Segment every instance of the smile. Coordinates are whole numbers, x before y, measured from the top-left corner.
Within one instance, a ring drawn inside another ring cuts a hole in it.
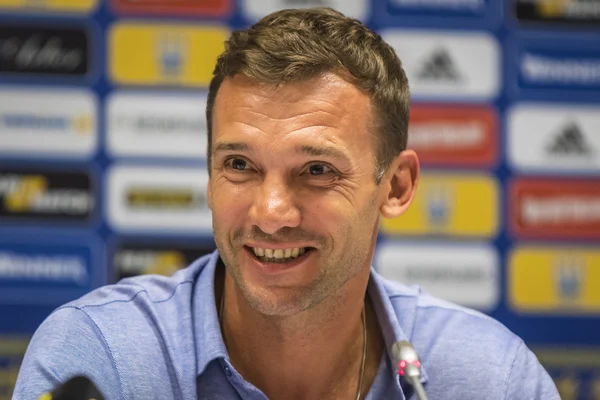
[[[254,254],[260,261],[264,262],[268,262],[283,263],[291,261],[303,255],[305,252],[310,251],[310,248],[298,247],[294,248],[280,249],[272,249],[257,247],[251,247],[251,249]]]

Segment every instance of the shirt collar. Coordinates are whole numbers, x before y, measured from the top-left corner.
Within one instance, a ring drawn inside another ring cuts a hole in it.
[[[395,367],[394,357],[392,353],[392,347],[395,342],[405,340],[411,342],[411,335],[413,331],[416,315],[416,310],[418,298],[415,292],[406,287],[399,285],[394,285],[394,297],[401,297],[402,301],[396,301],[392,304],[386,281],[372,267],[370,279],[367,290],[373,304],[384,340],[386,353],[389,359],[391,365]],[[421,383],[427,383],[428,377],[424,365],[421,365]],[[399,377],[395,368],[392,368],[393,379],[399,382]],[[398,287],[407,289],[405,293],[399,292]]]
[[[211,255],[208,262],[198,276],[194,289],[193,296],[193,306],[192,304],[194,323],[194,333],[196,344],[196,377],[202,374],[210,362],[218,358],[229,358],[223,339],[218,315],[215,294],[215,274],[219,258],[218,252],[215,250]]]
[[[194,288],[193,301],[194,334],[196,341],[196,375],[198,376],[202,374],[210,362],[218,358],[229,359],[228,353],[222,337],[215,296],[215,274],[219,258],[218,253],[215,249],[199,276]],[[384,340],[391,366],[395,364],[391,349],[395,342],[403,340],[410,341],[410,337],[404,332],[412,332],[416,313],[417,297],[412,293],[406,296],[402,296],[402,302],[397,302],[392,306],[385,280],[371,267],[371,275],[367,290],[374,307]],[[424,366],[421,366],[421,382],[425,383],[428,379]],[[400,380],[396,372],[393,368],[391,372],[395,381]]]

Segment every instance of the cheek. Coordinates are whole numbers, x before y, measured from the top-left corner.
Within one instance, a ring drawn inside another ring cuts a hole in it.
[[[335,226],[336,230],[343,241],[349,242],[356,241],[362,241],[372,236],[374,228],[377,223],[379,213],[376,205],[370,198],[361,203],[358,207],[354,204],[346,202],[338,202],[335,207],[331,207],[329,211],[332,222],[331,226]]]
[[[349,203],[339,199],[333,199],[305,202],[306,206],[303,213],[304,227],[317,232],[322,235],[331,237],[333,241],[338,243],[347,241],[351,238],[347,237],[356,229],[357,216],[356,211]]]
[[[221,225],[230,225],[235,223],[239,223],[244,221],[251,203],[251,197],[248,191],[228,183],[217,183],[210,188],[212,212],[213,219]]]

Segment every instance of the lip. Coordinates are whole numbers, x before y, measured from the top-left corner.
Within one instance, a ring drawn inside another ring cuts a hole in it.
[[[273,263],[263,262],[258,259],[250,247],[244,245],[244,250],[245,250],[252,266],[261,273],[267,275],[278,275],[298,268],[305,264],[313,257],[316,252],[314,248],[306,252],[302,255],[291,261],[283,263]],[[252,246],[256,248],[261,246]],[[296,246],[300,248],[304,246]],[[290,248],[288,247],[280,247],[283,248]]]

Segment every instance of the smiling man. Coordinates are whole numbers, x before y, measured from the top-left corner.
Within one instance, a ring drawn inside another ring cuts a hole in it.
[[[379,36],[360,23],[329,9],[281,11],[266,17],[247,30],[234,33],[218,61],[210,88],[207,109],[210,177],[208,191],[217,251],[170,277],[146,276],[131,278],[93,292],[56,310],[40,327],[31,341],[17,383],[15,399],[31,399],[76,375],[88,375],[109,399],[415,399],[415,390],[397,375],[392,348],[397,341],[411,341],[421,357],[423,386],[430,399],[559,399],[554,383],[525,344],[501,324],[480,313],[438,300],[417,289],[386,281],[371,267],[380,218],[401,218],[415,195],[419,174],[418,155],[406,149],[409,105],[408,83],[397,54]]]

